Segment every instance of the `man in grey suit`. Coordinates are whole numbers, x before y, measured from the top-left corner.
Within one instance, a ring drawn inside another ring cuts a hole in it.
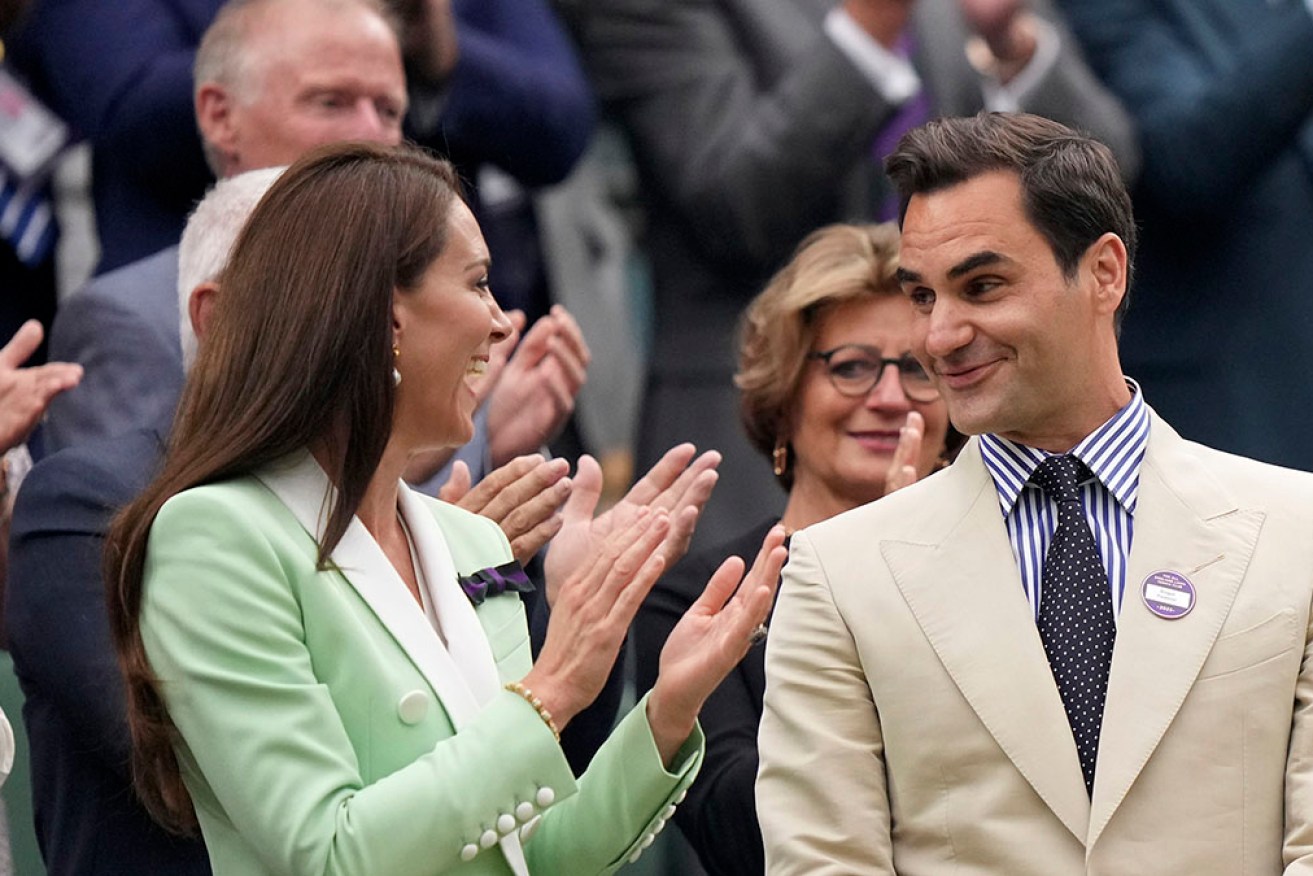
[[[1067,33],[1045,2],[942,0],[588,0],[567,9],[598,93],[629,130],[648,198],[648,246],[654,270],[656,334],[640,432],[639,469],[674,440],[722,449],[721,484],[697,531],[703,545],[735,536],[744,507],[757,512],[784,504],[767,468],[740,434],[733,383],[733,331],[742,308],[808,232],[830,221],[871,221],[892,196],[877,163],[903,130],[932,116],[971,114],[986,106],[1033,111],[1089,131],[1112,146],[1125,168],[1135,168],[1134,138],[1126,115],[1086,69]],[[967,61],[969,43],[977,66]]]

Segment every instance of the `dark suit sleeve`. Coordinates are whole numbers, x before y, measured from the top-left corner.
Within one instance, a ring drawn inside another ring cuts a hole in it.
[[[457,21],[460,55],[451,79],[449,97],[439,121],[442,143],[435,144],[459,164],[490,162],[528,187],[555,183],[565,178],[583,153],[596,120],[591,91],[571,42],[546,0],[457,0],[453,9]]]
[[[124,694],[108,628],[101,571],[104,531],[115,509],[108,503],[104,472],[97,471],[65,453],[43,461],[26,477],[16,504],[10,552],[10,576],[6,595],[8,632],[16,670],[27,694],[40,689],[42,699],[55,705],[85,751],[96,752],[104,765],[129,783],[129,748]]]
[[[894,110],[811,20],[786,3],[777,4],[780,16],[796,16],[796,26],[811,32],[777,77],[763,69],[767,62],[746,48],[755,41],[768,42],[772,37],[739,29],[725,4],[711,0],[613,0],[602,3],[577,2],[573,19],[584,49],[586,67],[601,97],[619,111],[633,138],[636,156],[659,191],[653,193],[670,202],[683,218],[692,237],[709,257],[737,269],[769,271],[809,230],[839,214],[838,191],[858,160],[871,148],[875,132]],[[761,48],[777,67],[783,46]],[[775,21],[776,31],[791,25]]]
[[[208,176],[192,106],[192,67],[202,28],[220,5],[212,0],[44,0],[34,4],[31,19],[19,36],[19,63],[30,72],[50,105],[98,149],[127,150],[119,166],[147,190],[169,190],[186,180],[191,190],[199,190]]]
[[[57,316],[51,338],[51,360],[76,362],[84,366],[84,377],[77,387],[55,398],[48,409],[46,435],[48,452],[170,421],[183,381],[180,353],[168,347],[158,333],[137,314],[89,288],[69,298]]]
[[[1139,124],[1143,162],[1141,190],[1161,210],[1189,219],[1221,212],[1282,151],[1291,146],[1313,110],[1313,17],[1303,2],[1268,3],[1245,0],[1208,0],[1060,0],[1096,71],[1122,100]]]
[[[758,876],[765,870],[762,842],[755,810],[754,787],[758,761],[756,743],[763,689],[751,679],[763,679],[762,645],[758,643],[712,694],[698,716],[707,742],[701,773],[688,790],[688,796],[673,817],[698,855],[703,867],[713,876]],[[688,558],[660,580],[638,614],[633,629],[639,691],[646,691],[656,680],[661,649],[679,619],[698,596],[723,557],[716,550]]]

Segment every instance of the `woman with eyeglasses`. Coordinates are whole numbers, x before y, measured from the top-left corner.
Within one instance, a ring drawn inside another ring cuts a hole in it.
[[[767,530],[781,522],[789,533],[877,499],[928,474],[948,461],[963,441],[949,426],[946,408],[930,378],[909,352],[913,314],[896,281],[898,230],[892,223],[875,226],[831,225],[812,233],[748,308],[742,325],[737,383],[741,391],[741,416],[751,442],[772,461],[776,478],[789,496],[781,519],[759,519],[758,509],[742,508],[746,532],[734,541],[691,555],[658,582],[640,610],[634,629],[640,690],[655,682],[661,646],[720,559],[727,555],[752,556]],[[707,746],[703,769],[674,818],[712,876],[763,873],[764,859],[753,799],[758,760],[756,742],[765,685],[764,647],[757,645],[710,697],[701,713]]]

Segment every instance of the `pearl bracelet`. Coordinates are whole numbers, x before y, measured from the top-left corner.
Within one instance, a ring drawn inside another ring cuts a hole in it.
[[[561,734],[549,710],[544,707],[540,699],[528,688],[520,682],[513,682],[503,685],[505,689],[518,695],[528,702],[547,726],[554,736],[558,743],[561,738]]]

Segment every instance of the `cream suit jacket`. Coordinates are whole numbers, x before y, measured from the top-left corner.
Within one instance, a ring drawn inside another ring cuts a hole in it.
[[[1087,797],[1071,732],[1023,589],[995,489],[973,438],[953,466],[904,491],[796,534],[768,642],[757,799],[770,874],[932,874],[1170,876],[1313,873],[1313,650],[1310,646],[1310,601],[1313,594],[1313,477],[1224,454],[1183,440],[1154,415],[1140,483],[1124,602],[1120,611],[1093,794]],[[1176,621],[1151,614],[1139,592],[1146,577],[1159,569],[1184,573],[1197,591],[1194,610]]]

